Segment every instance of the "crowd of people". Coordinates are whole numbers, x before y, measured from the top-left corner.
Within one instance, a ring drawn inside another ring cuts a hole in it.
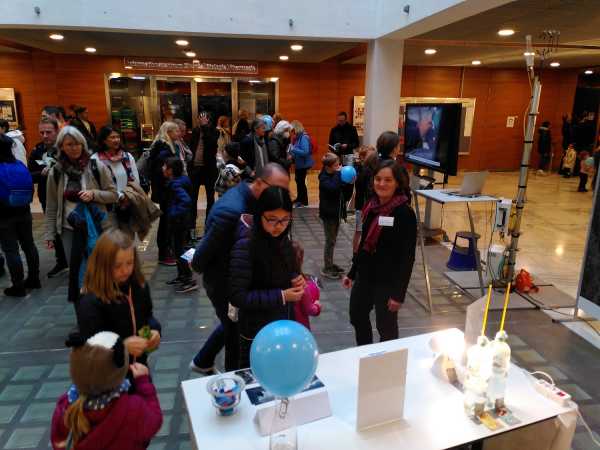
[[[151,146],[137,159],[122,148],[119,131],[107,125],[96,131],[84,107],[74,105],[70,119],[60,107],[47,106],[42,112],[38,125],[40,140],[25,159],[18,137],[8,135],[8,124],[0,124],[0,169],[7,179],[0,179],[0,243],[9,268],[12,286],[4,290],[6,296],[23,297],[31,290],[41,288],[39,255],[32,231],[31,203],[35,185],[44,214],[46,246],[55,253],[55,264],[47,274],[53,278],[68,270],[68,301],[73,303],[78,324],[68,336],[72,386],[58,401],[52,421],[52,448],[94,449],[101,441],[108,448],[145,448],[163,423],[160,405],[148,369],[148,355],[159,347],[163,336],[159,319],[154,315],[150,287],[143,274],[135,243],[145,239],[154,221],[158,220],[157,241],[159,264],[174,266],[174,277],[166,283],[182,294],[199,289],[193,273],[202,274],[204,287],[220,323],[190,363],[190,369],[205,374],[216,374],[215,357],[224,348],[226,371],[248,367],[251,342],[263,326],[280,319],[296,320],[310,329],[310,318],[321,313],[319,281],[303,269],[304,251],[292,232],[294,210],[308,205],[307,172],[313,167],[318,145],[298,120],[287,121],[279,114],[258,116],[250,122],[244,110],[230,132],[228,117],[216,119],[202,112],[188,142],[185,122],[176,119],[162,124]],[[407,171],[397,161],[400,140],[396,132],[383,132],[375,147],[359,146],[356,130],[341,112],[331,134],[319,177],[319,214],[326,235],[321,276],[339,280],[350,291],[350,321],[355,329],[357,346],[373,342],[369,313],[375,308],[376,325],[381,341],[398,337],[397,313],[404,300],[415,256],[417,226],[410,199]],[[335,265],[334,252],[340,222],[345,220],[351,200],[357,213],[351,267]],[[206,189],[207,211],[203,237],[196,236],[197,202],[201,185]],[[357,177],[344,181],[339,174],[343,163],[355,166]],[[298,195],[292,200],[289,188],[293,168]],[[26,255],[27,272],[21,260],[20,250]]]

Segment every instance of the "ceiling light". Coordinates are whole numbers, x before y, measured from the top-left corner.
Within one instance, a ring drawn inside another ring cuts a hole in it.
[[[203,82],[203,78],[197,77],[193,79],[195,80],[194,81],[198,83]]]
[[[196,57],[196,53],[192,51],[186,51],[185,54],[187,57],[191,57],[192,58]]]
[[[299,44],[294,44],[289,48],[294,51],[301,51],[303,48],[303,46]]]
[[[584,73],[587,75],[590,75],[594,73],[593,70],[588,69],[587,71],[586,69]]]
[[[471,64],[474,65],[481,65],[481,61],[479,60],[473,60]]]
[[[179,39],[181,40],[176,40],[175,43],[179,46],[184,46],[184,47],[189,45],[189,42],[187,40]]]
[[[131,78],[135,80],[144,80],[147,78],[143,76],[132,76]]]
[[[96,48],[92,47],[86,47],[85,50],[86,52],[91,53],[95,53],[97,51]]]
[[[262,83],[262,81],[258,80],[249,80],[249,83],[253,84]]]
[[[50,39],[59,41],[64,39],[64,36],[61,34],[57,34],[57,33],[55,34],[50,34],[49,37]]]
[[[502,29],[498,31],[498,35],[501,36],[505,37],[507,36],[511,36],[515,34],[515,31],[512,29]]]
[[[552,67],[559,67],[560,65],[560,63],[555,61],[556,62],[551,62],[550,65]]]
[[[271,80],[269,81],[274,82],[276,82],[280,79],[277,77],[273,77],[269,79]]]
[[[110,78],[119,78],[121,77],[121,73],[111,73],[110,76]]]
[[[528,56],[535,56],[535,52],[524,52],[524,54],[523,55],[527,57]]]
[[[285,55],[281,55],[280,57],[279,55],[279,59],[282,61],[286,61],[289,60],[289,56]]]
[[[437,53],[437,50],[435,49],[429,48],[431,49],[427,49],[423,52],[428,55],[433,55]]]
[[[191,62],[194,64],[200,64],[200,60],[196,59],[195,59]]]
[[[134,69],[133,68],[133,67],[128,65],[123,67],[128,70]]]

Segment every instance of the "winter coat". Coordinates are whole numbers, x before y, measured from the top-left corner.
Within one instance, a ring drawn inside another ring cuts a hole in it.
[[[89,131],[82,120],[78,118],[71,119],[69,125],[73,126],[79,130],[82,134],[86,140],[91,151],[93,149],[97,146],[96,140],[97,138],[97,134],[95,126],[91,121],[87,121],[90,127]]]
[[[248,121],[244,119],[239,119],[234,125],[232,131],[232,142],[241,142],[243,138],[247,136],[251,131]]]
[[[346,209],[346,203],[344,195],[344,188],[346,185],[342,182],[340,171],[336,171],[330,174],[323,168],[319,175],[319,217],[324,220],[337,220],[346,219],[347,212]]]
[[[304,325],[307,329],[311,330],[309,316],[319,316],[322,308],[316,303],[320,297],[320,291],[316,282],[309,278],[306,281],[306,285],[304,293],[300,301],[294,303],[294,313],[296,321]]]
[[[177,156],[176,151],[169,146],[167,142],[161,140],[157,140],[152,143],[150,150],[150,179],[152,190],[151,198],[156,203],[164,204],[165,198],[165,188],[167,181],[163,174],[162,168],[166,160],[169,158]]]
[[[87,410],[85,414],[91,425],[91,430],[72,450],[142,450],[147,448],[151,440],[159,431],[163,421],[160,405],[156,390],[148,376],[142,376],[134,380],[135,394],[124,393],[116,399],[112,401],[110,405],[101,410]],[[57,450],[64,450],[65,444],[69,437],[69,429],[65,426],[64,417],[69,405],[67,394],[63,394],[58,401],[52,418],[51,433],[52,449]]]
[[[347,122],[342,126],[337,125],[331,129],[329,137],[329,145],[333,146],[336,144],[346,144],[349,146],[343,150],[340,149],[340,154],[352,154],[354,150],[360,146],[357,130],[353,125]]]
[[[204,274],[204,286],[208,295],[212,300],[225,298],[227,293],[227,276],[229,265],[229,255],[235,240],[239,219],[242,213],[253,212],[256,200],[250,189],[249,184],[244,181],[228,190],[211,209],[206,221],[205,232],[203,237],[197,247],[192,262],[192,267],[196,272]]]
[[[59,166],[55,165],[50,169],[47,180],[45,221],[46,227],[45,240],[51,241],[54,240],[56,235],[62,234],[63,226],[64,203],[65,177]],[[92,203],[96,204],[100,210],[106,212],[106,206],[117,202],[118,198],[116,187],[113,181],[112,176],[108,168],[90,159],[90,161],[83,172],[82,179],[87,191],[91,191],[94,195],[94,199]],[[111,225],[111,221],[106,218],[102,225],[103,229],[108,229]],[[96,164],[97,174],[100,182],[99,184],[92,168],[92,164]]]
[[[373,194],[372,183],[372,178],[373,176],[372,171],[369,167],[359,164],[355,166],[357,173],[357,177],[354,184],[356,193],[355,198],[355,208],[357,211],[361,210]]]
[[[216,180],[217,173],[216,158],[218,147],[219,134],[216,128],[209,126],[203,126],[201,127],[195,127],[192,132],[191,144],[192,158],[189,164],[188,170],[190,175],[193,173],[193,166],[199,141],[201,135],[203,140],[204,155],[203,162],[204,166],[209,170],[211,176]]]
[[[128,222],[123,224],[125,227],[133,233],[137,233],[140,240],[144,240],[151,228],[152,223],[163,213],[160,210],[148,197],[139,184],[133,183],[129,183],[122,192],[129,202],[129,211]]]
[[[296,169],[309,169],[313,167],[314,163],[312,156],[312,147],[308,133],[303,132],[298,135],[292,148],[291,153],[294,159],[294,162]]]
[[[177,221],[182,223],[187,221],[193,204],[192,197],[192,185],[190,179],[186,176],[180,176],[169,181],[167,185],[167,209],[166,213],[169,220],[172,221]]]
[[[136,321],[136,335],[143,326],[148,326],[152,329],[161,332],[161,325],[153,315],[153,305],[149,287],[147,283],[143,287],[132,281],[122,289],[125,296],[121,301],[115,301],[107,304],[91,293],[83,294],[80,298],[76,309],[77,321],[81,335],[86,340],[101,331],[111,331],[119,335],[123,340],[134,335],[129,304],[127,298],[129,285],[131,286],[133,307]],[[144,365],[147,361],[147,355],[144,354],[136,360]]]
[[[376,216],[373,212],[363,219],[362,235],[358,253],[354,255],[352,266],[347,276],[352,279],[360,278],[364,282],[369,283],[373,288],[373,295],[395,299],[400,302],[404,301],[415,258],[417,231],[417,226],[415,213],[409,205],[406,203],[395,208],[392,214],[394,218],[394,223],[392,227],[383,226],[375,251],[371,254],[362,249],[370,225]]]
[[[538,130],[538,152],[541,154],[547,154],[551,153],[551,143],[552,145],[551,137],[551,133],[548,127],[541,126]]]
[[[291,287],[291,281],[296,275],[290,270],[285,269],[289,265],[282,261],[283,252],[276,251],[275,244],[271,248],[273,254],[264,256],[273,258],[272,270],[267,273],[261,265],[255,263],[252,252],[252,215],[243,215],[239,222],[236,241],[231,251],[228,283],[229,289],[229,302],[239,309],[238,320],[240,335],[248,339],[253,339],[264,326],[274,321],[285,319],[294,320],[292,303],[284,303],[282,291]],[[285,238],[275,241],[283,245],[291,245],[290,241],[284,242]]]
[[[274,134],[269,140],[268,145],[269,161],[280,164],[284,168],[289,171],[292,161],[287,159],[287,146],[285,138],[280,134]]]
[[[33,183],[37,185],[37,192],[38,198],[44,210],[46,207],[46,195],[47,175],[42,175],[43,168],[50,167],[56,162],[56,155],[58,151],[55,147],[52,147],[49,152],[44,144],[40,141],[31,152],[29,158],[27,165],[32,177]],[[48,162],[50,166],[38,164],[37,161],[42,161],[44,160]]]
[[[246,136],[240,141],[240,154],[241,158],[245,161],[246,165],[254,171],[257,170],[256,151],[256,147],[258,144],[256,141],[256,135],[253,133],[251,133]],[[266,157],[264,162],[265,166],[269,161],[269,155],[268,150],[269,144],[269,140],[266,135],[263,137],[264,143],[264,148],[266,151],[265,153]]]

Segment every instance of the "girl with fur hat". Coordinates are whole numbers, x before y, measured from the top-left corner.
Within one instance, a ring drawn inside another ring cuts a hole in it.
[[[108,330],[117,333],[124,341],[125,346],[134,361],[147,365],[147,353],[158,348],[161,338],[161,326],[153,315],[153,307],[149,287],[144,278],[133,240],[127,233],[117,229],[111,229],[100,237],[89,259],[83,287],[83,294],[76,307],[77,320],[80,332],[85,339],[89,338],[99,332]]]
[[[86,340],[79,334],[71,335],[66,345],[72,348],[70,356],[70,371],[73,384],[59,399],[52,419],[51,438],[52,449],[93,450],[97,449],[110,450],[135,450],[147,448],[152,438],[159,430],[162,424],[162,414],[156,390],[149,378],[147,366],[137,363],[129,364],[129,356],[119,335],[108,331],[102,331]],[[132,371],[136,394],[128,394],[130,382],[126,377],[128,369]]]

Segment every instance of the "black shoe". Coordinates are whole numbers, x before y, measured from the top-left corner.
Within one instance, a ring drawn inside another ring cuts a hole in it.
[[[47,273],[48,278],[52,278],[58,275],[67,270],[68,270],[68,265],[63,265],[57,264]]]
[[[32,279],[28,278],[27,278],[24,283],[24,288],[27,289],[31,290],[36,289],[41,289],[41,284],[39,278]]]
[[[173,279],[166,282],[167,285],[175,285],[183,283],[186,280],[184,280],[179,277],[177,277]]]
[[[28,294],[27,293],[24,287],[20,287],[12,286],[11,287],[4,289],[4,294],[5,296],[14,297],[24,297]]]
[[[197,281],[193,280],[187,280],[183,282],[179,288],[175,289],[177,293],[186,293],[194,291],[198,289]]]

